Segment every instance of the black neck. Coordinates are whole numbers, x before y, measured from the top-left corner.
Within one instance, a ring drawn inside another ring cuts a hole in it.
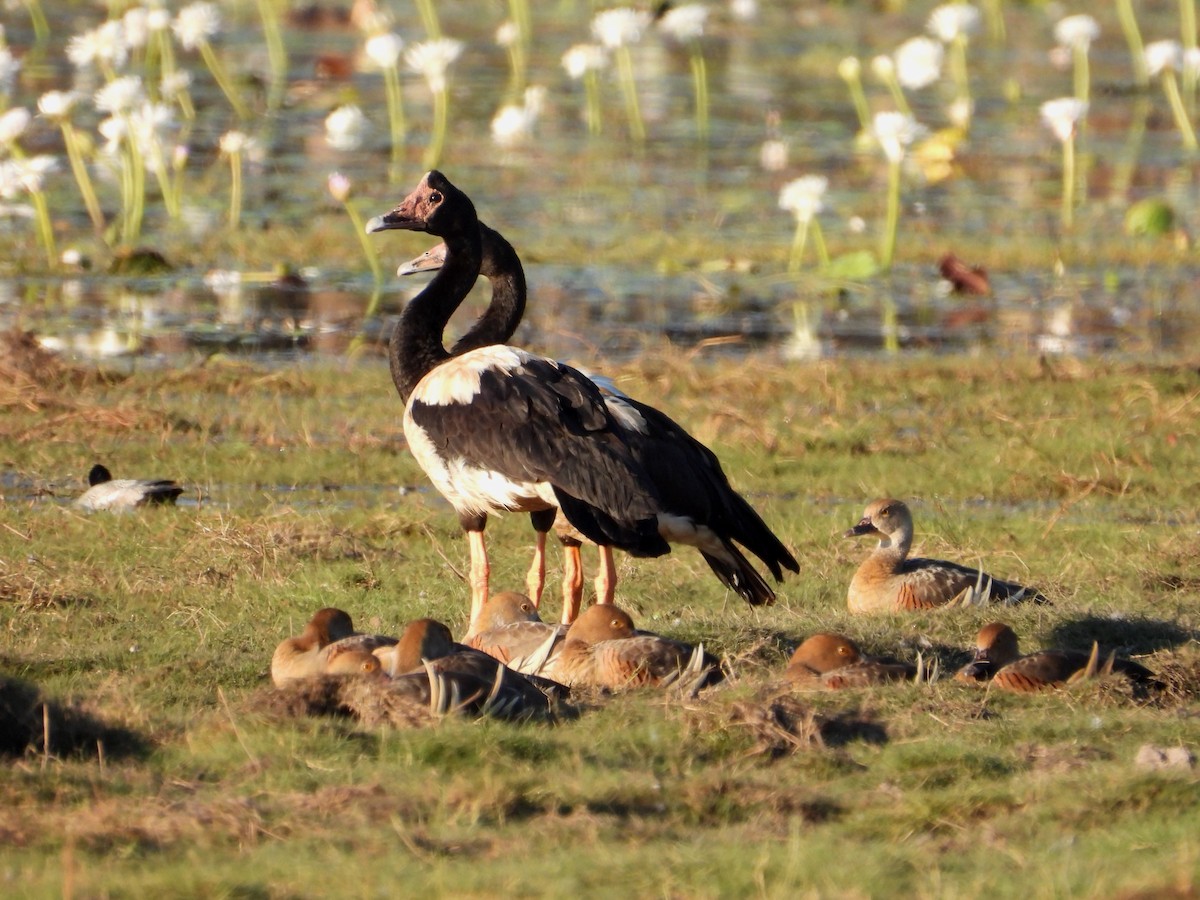
[[[480,347],[506,343],[515,332],[522,319],[526,304],[527,286],[522,265],[513,247],[496,231],[480,222],[479,227],[485,257],[483,273],[490,281],[492,294],[489,306],[466,333],[453,345],[450,355],[455,356]]]
[[[406,402],[419,381],[436,366],[451,357],[442,344],[442,335],[452,314],[463,301],[476,281],[481,264],[481,240],[476,222],[473,216],[467,226],[442,236],[447,246],[446,261],[433,279],[405,308],[389,342],[389,361],[393,381],[402,399]]]

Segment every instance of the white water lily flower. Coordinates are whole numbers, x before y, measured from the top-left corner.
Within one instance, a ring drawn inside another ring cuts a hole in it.
[[[861,62],[856,56],[849,56],[844,58],[838,63],[837,70],[839,75],[843,80],[850,81],[854,81],[861,77]]]
[[[245,153],[253,147],[255,140],[240,130],[230,130],[222,135],[219,140],[219,149],[222,154],[228,156]]]
[[[345,105],[333,111],[325,120],[326,140],[329,145],[338,151],[352,151],[360,148],[370,126],[368,120],[357,105]]]
[[[333,172],[328,176],[327,183],[327,187],[331,195],[340,202],[345,203],[349,198],[351,194],[353,185],[350,179],[346,176],[338,172]]]
[[[1182,67],[1184,72],[1193,74],[1200,73],[1200,47],[1194,47],[1184,50],[1183,54]]]
[[[397,67],[404,44],[402,38],[394,33],[386,32],[371,36],[365,43],[364,52],[374,65],[381,69],[392,69]]]
[[[807,224],[820,212],[825,208],[823,198],[828,188],[828,178],[818,175],[806,175],[789,182],[781,189],[778,202],[781,209],[791,212],[799,224]]]
[[[1044,122],[1061,142],[1066,142],[1074,135],[1079,121],[1085,117],[1088,109],[1088,102],[1072,97],[1066,97],[1044,102],[1040,108],[1041,117]]]
[[[77,92],[52,90],[45,93],[38,99],[38,107],[41,114],[50,120],[61,121],[69,117],[75,105],[81,97]]]
[[[145,93],[142,81],[139,76],[130,75],[117,78],[100,88],[94,96],[94,102],[97,109],[103,112],[118,114],[128,112],[145,101]]]
[[[0,92],[9,92],[21,67],[21,62],[15,58],[9,49],[0,41]]]
[[[658,21],[658,29],[682,44],[696,40],[703,36],[709,12],[708,6],[701,3],[689,3],[669,8]]]
[[[891,57],[883,54],[881,54],[872,58],[870,62],[871,71],[878,79],[884,82],[888,82],[895,76],[895,63]]]
[[[519,29],[516,23],[511,20],[505,20],[498,28],[495,35],[495,41],[498,46],[507,48],[516,43],[519,37]]]
[[[105,65],[113,69],[120,69],[128,59],[129,46],[125,39],[122,23],[118,20],[110,20],[93,29],[72,37],[68,42],[66,52],[68,59],[78,68],[99,64]]]
[[[45,175],[57,169],[58,162],[55,157],[47,155],[40,155],[32,157],[7,160],[0,164],[0,195],[5,199],[14,199],[20,192],[37,193],[42,191]]]
[[[164,31],[171,27],[171,16],[169,11],[161,6],[151,6],[147,11],[146,25],[149,30],[153,32],[159,32]]]
[[[117,154],[121,143],[125,140],[129,132],[129,122],[125,116],[113,115],[99,122],[96,129],[106,141],[103,152],[111,156]]]
[[[966,39],[978,30],[981,17],[979,11],[969,3],[949,3],[935,8],[928,19],[927,28],[937,38],[945,43]]]
[[[1148,73],[1152,77],[1160,74],[1165,71],[1179,71],[1182,67],[1182,48],[1178,41],[1171,40],[1159,40],[1146,45],[1144,49],[1144,57]]]
[[[491,122],[491,131],[494,141],[504,146],[513,146],[531,137],[535,125],[542,111],[547,90],[540,86],[531,86],[525,90],[523,105],[510,104],[501,108]]]
[[[757,17],[759,8],[758,5],[758,0],[730,0],[730,12],[734,19],[745,22],[751,21]]]
[[[969,127],[974,112],[974,102],[970,98],[958,97],[947,108],[947,117],[954,126],[965,129]]]
[[[1065,47],[1087,51],[1100,34],[1100,26],[1095,18],[1086,14],[1078,14],[1065,17],[1057,22],[1054,28],[1054,37],[1058,44]]]
[[[463,42],[450,38],[431,39],[413,45],[405,52],[405,61],[409,69],[425,77],[431,90],[438,92],[444,91],[446,87],[445,74],[450,65],[460,56],[464,48]]]
[[[595,44],[577,44],[567,49],[562,58],[562,64],[571,79],[576,80],[582,78],[588,71],[597,71],[603,69],[608,63],[607,53],[602,46]]]
[[[145,7],[130,7],[124,14],[121,19],[127,44],[131,48],[145,47],[149,37],[149,10]]]
[[[178,69],[162,77],[160,85],[160,95],[167,99],[175,99],[186,92],[191,85],[192,79],[190,72],[183,69]]]
[[[201,44],[207,42],[221,30],[221,16],[219,8],[213,3],[200,1],[187,6],[180,10],[175,19],[172,27],[183,48],[187,50],[194,50]]]
[[[919,90],[937,81],[941,74],[944,52],[942,44],[928,37],[921,36],[908,39],[896,50],[894,57],[897,79],[903,87],[912,90]]]
[[[651,21],[650,13],[626,7],[621,7],[600,12],[592,19],[591,28],[592,35],[610,50],[638,42]]]
[[[893,111],[875,113],[872,126],[872,132],[889,162],[896,164],[904,158],[905,149],[924,133],[925,129],[910,115]]]
[[[6,146],[14,142],[24,133],[31,121],[32,116],[28,109],[21,107],[14,107],[0,114],[0,146]]]

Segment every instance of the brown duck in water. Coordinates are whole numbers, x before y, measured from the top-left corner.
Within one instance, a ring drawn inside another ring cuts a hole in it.
[[[793,654],[785,673],[785,678],[798,686],[813,689],[836,689],[857,687],[915,678],[917,670],[913,665],[864,655],[854,641],[840,633],[822,632],[805,639]]]
[[[578,685],[614,689],[630,687],[667,685],[685,679],[701,688],[723,679],[719,660],[691,645],[634,629],[631,616],[613,604],[598,604],[584,610],[570,627],[559,651],[551,657],[542,670],[543,674],[573,687]]]
[[[1117,673],[1139,684],[1149,685],[1155,681],[1153,673],[1140,664],[1113,656],[1101,657],[1095,644],[1091,654],[1069,650],[1044,650],[1021,656],[1017,635],[1009,625],[993,621],[978,632],[974,660],[956,673],[956,680],[971,682],[990,682],[1000,689],[1016,693],[1033,693],[1075,682],[1100,675]]]
[[[859,523],[845,532],[845,536],[877,535],[880,543],[854,574],[848,592],[848,606],[851,612],[864,613],[929,609],[957,605],[976,605],[984,601],[1014,603],[1023,600],[1045,602],[1045,597],[1036,590],[990,577],[978,570],[947,561],[909,557],[913,536],[913,520],[908,507],[900,500],[887,498],[877,500],[868,505]]]

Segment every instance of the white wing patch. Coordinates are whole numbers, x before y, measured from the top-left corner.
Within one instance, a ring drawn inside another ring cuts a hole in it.
[[[423,428],[414,423],[407,409],[404,419],[404,432],[412,453],[435,487],[459,513],[494,513],[504,511],[535,511],[550,508],[557,505],[551,486],[544,482],[515,481],[497,472],[470,465],[461,458],[443,459]]]
[[[425,375],[414,389],[411,399],[427,405],[440,406],[470,403],[479,393],[482,373],[490,369],[505,372],[509,372],[519,369],[528,357],[527,353],[505,345],[493,345],[474,350],[443,363]]]

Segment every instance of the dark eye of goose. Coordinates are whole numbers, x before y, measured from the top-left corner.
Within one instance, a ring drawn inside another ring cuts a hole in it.
[[[430,201],[436,203],[442,201],[442,195],[438,191],[433,191],[430,195]]]

